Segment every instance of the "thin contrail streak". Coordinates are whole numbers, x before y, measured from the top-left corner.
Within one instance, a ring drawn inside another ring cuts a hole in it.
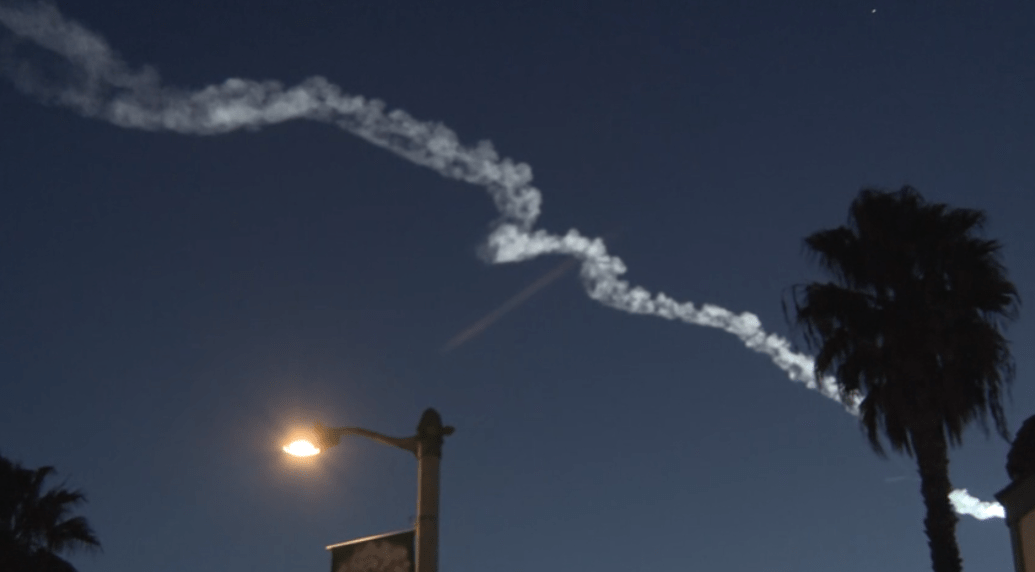
[[[891,483],[895,483],[907,480],[914,481],[920,481],[920,478],[915,476],[909,475],[900,475],[902,476],[889,477],[885,478],[884,482],[889,484]]]
[[[64,58],[72,70],[60,80],[50,79],[27,62],[6,54],[0,64],[17,88],[44,101],[72,108],[82,114],[128,128],[208,136],[304,118],[331,124],[447,177],[483,187],[492,196],[500,215],[480,254],[489,263],[518,262],[546,254],[563,254],[581,262],[581,277],[588,296],[606,306],[634,314],[648,315],[719,329],[738,337],[748,349],[767,355],[788,377],[843,405],[849,413],[858,416],[859,394],[843,401],[833,377],[815,378],[813,357],[792,350],[788,339],[766,332],[757,316],[748,312],[737,314],[719,306],[677,301],[661,292],[655,294],[621,279],[627,268],[621,259],[608,253],[602,238],[587,238],[574,229],[561,236],[533,229],[543,200],[540,191],[531,184],[532,174],[530,166],[500,157],[488,140],[471,147],[462,145],[453,131],[440,123],[419,121],[401,110],[386,111],[384,102],[346,94],[322,77],[312,77],[289,89],[274,81],[258,81],[234,78],[194,91],[165,87],[154,68],[130,69],[99,35],[64,17],[52,5],[31,4],[17,8],[0,5],[0,21],[14,33]],[[958,512],[985,510],[969,501],[963,490],[950,495]]]
[[[577,259],[569,258],[541,277],[505,302],[499,307],[470,326],[449,340],[442,349],[443,353],[453,350],[478,335],[503,316],[520,305],[532,296],[561,277],[576,265]]]

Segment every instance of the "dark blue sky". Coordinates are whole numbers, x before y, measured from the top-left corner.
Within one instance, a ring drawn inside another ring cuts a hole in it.
[[[498,214],[484,189],[441,177],[333,127],[305,120],[207,138],[124,129],[39,101],[4,82],[0,101],[0,452],[31,467],[50,463],[91,498],[83,509],[106,547],[102,554],[74,558],[81,572],[320,571],[330,566],[326,545],[411,525],[417,464],[404,453],[354,439],[305,466],[279,451],[293,430],[317,419],[408,436],[424,408],[433,405],[458,432],[447,440],[442,462],[441,570],[636,570],[905,571],[929,568],[919,487],[911,459],[877,459],[845,409],[796,382],[727,332],[611,310],[589,299],[572,271],[465,343],[445,353],[444,344],[561,263],[556,255],[516,264],[486,265],[476,254]],[[455,130],[464,144],[490,138],[501,155],[530,164],[544,199],[540,229],[609,237],[609,249],[629,265],[628,280],[677,299],[757,314],[767,331],[788,335],[780,303],[790,286],[819,276],[800,252],[803,236],[842,223],[859,187],[914,185],[931,200],[985,210],[1024,300],[1035,300],[1035,232],[1030,224],[1035,186],[1035,5],[1021,1],[891,1],[479,2],[268,0],[261,7],[222,0],[58,3],[61,13],[103,36],[131,68],[154,65],[167,85],[193,90],[234,77],[299,82],[312,75]],[[951,460],[952,481],[986,501],[1006,484],[1005,443],[974,428]],[[1012,564],[1004,521],[963,517],[957,533],[968,570],[1007,570]],[[1035,334],[1025,313],[1010,331],[1018,373],[1008,414],[1013,429],[1035,411]],[[46,71],[57,85],[73,77],[57,58],[0,30],[0,54]]]

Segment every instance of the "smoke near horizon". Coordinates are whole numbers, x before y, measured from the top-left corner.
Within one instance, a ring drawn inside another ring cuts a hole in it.
[[[967,489],[956,489],[950,493],[949,498],[958,514],[968,514],[980,520],[986,520],[992,518],[1005,518],[1005,509],[1000,503],[996,502],[983,501],[969,494]]]
[[[586,237],[573,228],[560,236],[535,227],[542,203],[542,194],[533,184],[530,166],[500,156],[488,140],[471,147],[461,144],[456,134],[443,124],[418,120],[401,110],[388,110],[382,101],[346,94],[319,75],[287,88],[278,82],[233,78],[194,91],[164,86],[154,68],[129,69],[102,37],[66,18],[54,7],[46,4],[30,4],[16,8],[0,4],[0,20],[11,32],[64,59],[59,72],[42,70],[8,53],[0,55],[0,68],[20,91],[46,102],[70,108],[82,115],[126,128],[196,135],[213,135],[300,119],[329,123],[441,175],[480,186],[490,194],[501,216],[478,254],[488,263],[496,264],[522,261],[549,254],[569,256],[581,263],[580,275],[588,296],[604,305],[631,314],[647,315],[720,329],[737,337],[749,349],[765,355],[791,379],[841,404],[850,414],[858,416],[859,395],[843,401],[833,377],[815,378],[813,357],[793,350],[788,339],[765,331],[758,316],[748,312],[737,314],[716,305],[680,302],[659,291],[654,293],[620,278],[628,271],[622,259],[609,253],[603,239]],[[1002,517],[1001,505],[982,502],[960,489],[949,495],[957,512],[981,518]]]

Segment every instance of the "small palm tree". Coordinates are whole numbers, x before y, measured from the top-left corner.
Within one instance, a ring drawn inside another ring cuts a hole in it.
[[[882,436],[893,450],[916,458],[921,479],[921,491],[926,509],[925,527],[935,572],[958,572],[963,568],[955,535],[956,518],[949,501],[948,447],[960,445],[964,427],[977,418],[985,429],[989,412],[999,433],[1009,441],[1001,400],[1003,389],[1013,380],[1013,361],[1002,329],[1017,315],[1019,297],[1000,260],[1000,243],[975,236],[987,220],[983,212],[927,202],[913,188],[905,187],[895,193],[865,188],[851,204],[847,226],[816,232],[805,239],[806,248],[833,277],[831,282],[816,282],[793,288],[798,327],[803,328],[808,345],[818,350],[815,366],[816,376],[834,375],[844,398],[862,397],[859,417],[874,451],[883,456]]]
[[[96,549],[101,545],[83,516],[72,516],[73,509],[85,501],[85,496],[81,491],[53,488],[44,492],[42,483],[55,472],[54,467],[43,467],[33,470],[24,468],[0,455],[0,570],[7,572],[77,572],[74,567],[59,555],[81,548]]]

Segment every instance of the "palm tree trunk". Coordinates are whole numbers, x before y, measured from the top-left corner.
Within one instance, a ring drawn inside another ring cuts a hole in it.
[[[932,560],[933,572],[962,572],[962,562],[955,534],[955,529],[958,519],[951,506],[948,496],[951,490],[951,485],[948,473],[948,448],[944,434],[939,425],[932,429],[917,432],[911,435],[921,480],[921,491],[926,509],[926,515],[924,523]]]

